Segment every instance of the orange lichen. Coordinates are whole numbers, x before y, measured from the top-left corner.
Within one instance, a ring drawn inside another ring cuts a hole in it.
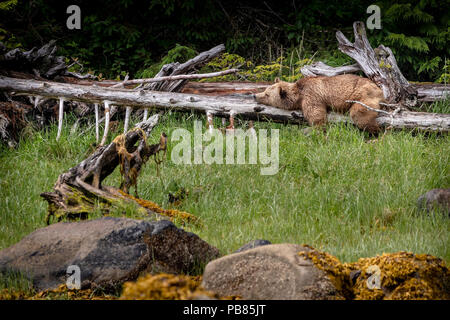
[[[197,216],[195,216],[186,212],[181,211],[173,209],[163,209],[157,204],[151,201],[137,198],[120,190],[118,190],[120,194],[128,198],[133,200],[141,206],[155,212],[163,215],[169,217],[171,221],[178,221],[190,223],[194,224],[198,226],[202,226]]]
[[[0,291],[0,300],[113,300],[118,298],[112,295],[105,294],[99,291],[88,289],[79,290],[75,289],[70,289],[64,284],[62,284],[55,289],[50,289],[42,291],[36,293],[34,290],[26,291],[13,290],[9,289],[4,289]]]
[[[21,300],[25,299],[30,295],[25,292],[17,290],[9,289],[4,289],[0,290],[0,300]]]
[[[394,300],[403,299],[450,299],[450,270],[441,259],[425,254],[416,255],[408,252],[400,252],[368,258],[362,258],[353,263],[340,263],[338,259],[328,254],[309,247],[311,251],[298,254],[309,259],[319,268],[325,271],[342,295],[349,299],[366,300],[377,299],[375,300],[386,299]],[[375,269],[379,270],[380,288],[371,288],[368,284],[368,280]],[[351,272],[359,272],[355,279],[351,279]]]
[[[123,286],[123,291],[120,300],[189,300],[203,297],[217,299],[234,299],[237,297],[221,297],[214,293],[206,290],[201,286],[202,276],[195,276],[177,275],[161,273],[156,275],[149,274],[141,277],[135,282],[126,282]]]

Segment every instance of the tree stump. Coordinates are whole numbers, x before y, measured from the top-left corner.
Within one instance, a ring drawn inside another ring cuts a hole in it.
[[[65,218],[71,219],[82,218],[87,218],[88,214],[94,211],[97,205],[106,212],[113,206],[132,201],[131,197],[127,197],[123,194],[128,192],[130,187],[136,185],[141,166],[146,162],[151,155],[155,155],[166,148],[166,137],[164,133],[161,137],[160,143],[152,145],[147,145],[146,138],[157,123],[160,115],[156,114],[146,121],[137,124],[135,128],[120,136],[108,145],[99,147],[89,156],[84,160],[59,176],[54,186],[54,192],[45,192],[40,195],[49,203],[46,221],[48,225],[52,216],[59,221]],[[113,187],[102,186],[102,181],[113,172],[118,165],[122,166],[121,171],[125,178],[120,190]],[[152,214],[157,214],[151,210],[145,209]]]
[[[411,107],[417,105],[417,98],[418,94],[416,89],[411,85],[403,75],[397,65],[395,57],[390,48],[381,45],[374,50],[367,39],[365,27],[363,22],[357,21],[353,25],[355,40],[353,44],[345,37],[341,31],[337,31],[336,36],[339,43],[338,47],[341,51],[354,59],[366,76],[377,84],[381,88],[386,99],[390,103],[399,103],[407,107]]]

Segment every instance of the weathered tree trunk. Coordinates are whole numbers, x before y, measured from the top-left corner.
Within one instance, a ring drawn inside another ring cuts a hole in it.
[[[346,66],[332,67],[320,61],[310,65],[306,65],[301,68],[301,73],[305,76],[334,76],[343,74],[354,73],[362,70],[358,64],[354,64]]]
[[[426,83],[411,84],[417,90],[418,94],[418,100],[424,102],[432,102],[446,99],[450,99],[450,87],[448,84]]]
[[[353,25],[355,40],[353,44],[345,37],[341,31],[337,31],[336,36],[339,43],[338,47],[341,51],[354,59],[368,78],[375,82],[383,91],[384,95],[388,102],[393,103],[400,103],[406,106],[414,106],[417,102],[417,90],[408,82],[399,69],[395,58],[390,48],[381,45],[374,50],[367,39],[365,27],[363,22],[357,21]]]
[[[142,122],[137,125],[135,130],[128,131],[120,141],[122,145],[116,140],[109,144],[98,148],[89,156],[77,165],[60,175],[55,183],[53,192],[45,192],[40,195],[49,203],[47,221],[48,225],[52,216],[60,220],[65,217],[70,219],[77,218],[85,218],[91,212],[93,212],[97,204],[106,211],[121,201],[131,201],[112,187],[102,186],[102,181],[113,172],[118,165],[128,164],[128,169],[138,164],[138,174],[140,167],[150,156],[160,151],[165,149],[165,141],[162,141],[158,144],[147,146],[142,133],[143,131],[147,137],[158,121],[160,114],[156,114],[145,122]],[[121,155],[126,154],[125,151],[133,156],[126,159],[121,159]],[[128,193],[130,184],[124,186],[123,191]],[[138,148],[134,145],[139,141]],[[135,176],[134,182],[136,182],[137,176]]]
[[[144,90],[110,89],[102,87],[86,86],[31,80],[13,79],[0,76],[0,90],[4,90],[31,95],[38,95],[51,98],[64,97],[68,100],[74,100],[96,102],[107,100],[111,101],[115,105],[129,106],[135,108],[141,108],[150,106],[163,110],[167,109],[183,111],[196,111],[204,114],[208,111],[217,116],[228,116],[232,113],[251,120],[261,120],[270,119],[274,121],[299,123],[305,121],[301,111],[287,111],[257,103],[252,98],[214,97],[180,93],[148,91]],[[424,128],[435,131],[450,131],[450,114],[421,113],[421,117],[416,117],[412,112],[401,112],[392,116],[397,120],[392,122],[390,117],[380,116],[377,120],[380,125],[399,129],[411,127],[411,123],[416,123],[419,129]],[[349,121],[348,117],[338,114],[330,113],[327,121],[334,122]],[[424,121],[424,126],[420,125],[419,121]]]

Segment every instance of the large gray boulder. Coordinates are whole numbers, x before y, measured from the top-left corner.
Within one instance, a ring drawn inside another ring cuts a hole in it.
[[[237,253],[252,249],[258,247],[266,245],[270,245],[271,243],[270,241],[261,239],[256,239],[258,240],[254,240],[245,244],[235,251],[234,253]]]
[[[297,254],[302,251],[309,251],[309,248],[293,244],[273,244],[258,247],[241,252],[228,255],[212,261],[205,268],[202,285],[207,290],[213,291],[223,296],[238,295],[245,299],[318,300],[339,298],[337,291],[325,272],[315,267],[312,262]]]
[[[106,217],[100,219],[71,223],[59,223],[37,230],[24,238],[15,245],[0,251],[0,272],[21,272],[33,281],[34,286],[39,290],[53,288],[67,281],[67,266],[76,265],[81,269],[81,288],[101,286],[105,287],[117,285],[125,281],[136,279],[141,272],[195,273],[200,266],[219,256],[219,251],[195,235],[178,228],[168,220],[154,221],[149,221],[120,218]]]

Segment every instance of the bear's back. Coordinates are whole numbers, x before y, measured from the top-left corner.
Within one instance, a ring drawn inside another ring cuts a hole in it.
[[[303,94],[314,96],[322,101],[334,110],[343,112],[347,111],[351,104],[344,101],[347,100],[358,100],[368,95],[376,96],[383,100],[382,90],[372,81],[366,78],[351,74],[345,74],[331,77],[322,76],[314,77],[307,77],[299,80],[302,88]]]

